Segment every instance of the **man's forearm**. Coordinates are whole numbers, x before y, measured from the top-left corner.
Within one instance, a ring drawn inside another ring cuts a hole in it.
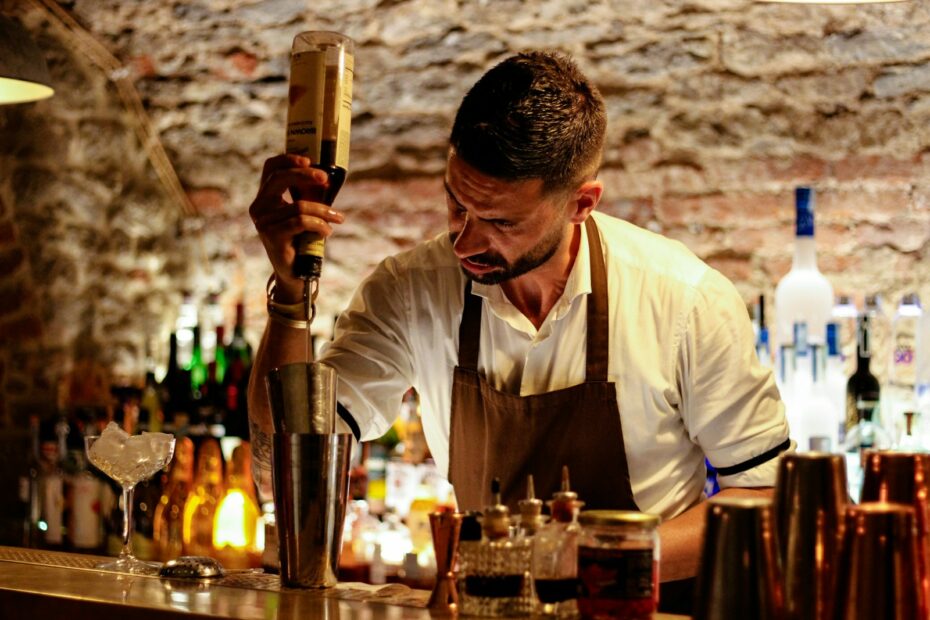
[[[662,581],[671,581],[689,578],[697,574],[703,544],[707,502],[703,501],[683,513],[659,526],[661,551],[660,574]],[[753,489],[749,488],[729,488],[721,491],[716,495],[721,497],[752,496],[771,496],[774,491],[770,488]]]

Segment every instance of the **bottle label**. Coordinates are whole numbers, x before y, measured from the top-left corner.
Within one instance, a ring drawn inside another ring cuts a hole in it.
[[[892,372],[891,382],[896,384],[909,386],[914,385],[916,377],[916,359],[915,342],[916,338],[914,333],[910,331],[899,329],[895,335],[893,355],[891,372]]]
[[[595,598],[629,600],[653,598],[656,590],[653,553],[652,549],[621,549],[580,546],[578,550],[578,577],[581,585],[580,598]]]
[[[288,97],[289,101],[287,128],[286,152],[308,157],[316,164],[336,167],[348,170],[354,61],[353,56],[337,48],[329,48],[329,54],[338,56],[327,64],[327,50],[297,52],[292,55]]]
[[[299,255],[311,255],[324,258],[325,238],[315,233],[306,232],[295,237],[294,242],[295,252]]]
[[[297,52],[291,56],[291,71],[289,83],[286,152],[306,156],[316,163],[320,163],[321,145],[323,134],[323,121],[326,67],[324,51]]]
[[[101,528],[99,483],[92,475],[85,473],[77,476],[73,479],[72,486],[73,491],[70,534],[72,544],[78,548],[97,548],[101,543]]]
[[[42,514],[47,528],[45,532],[45,541],[49,544],[62,544],[64,499],[63,492],[63,481],[60,475],[50,475],[44,479]]]

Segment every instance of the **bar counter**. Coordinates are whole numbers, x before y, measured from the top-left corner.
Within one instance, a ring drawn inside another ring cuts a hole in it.
[[[92,567],[104,557],[0,546],[0,618],[63,618],[69,620],[100,620],[129,618],[143,620],[225,618],[245,620],[323,619],[328,620],[406,620],[448,616],[431,612],[425,608],[430,592],[395,584],[375,586],[358,583],[342,583],[328,590],[307,590],[282,587],[276,574],[233,574],[211,580],[171,580],[96,570]],[[656,620],[672,620],[683,616],[656,614]]]

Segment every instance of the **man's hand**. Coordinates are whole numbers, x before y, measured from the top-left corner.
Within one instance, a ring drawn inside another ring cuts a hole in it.
[[[662,581],[672,581],[692,577],[697,574],[701,553],[703,548],[707,501],[702,501],[676,517],[660,525],[659,529],[661,550],[660,577]],[[719,492],[717,496],[754,497],[770,497],[774,495],[774,488],[727,488]]]
[[[328,176],[325,171],[312,168],[310,158],[285,154],[270,158],[265,162],[258,194],[248,210],[276,274],[276,299],[286,303],[295,303],[303,297],[303,281],[293,276],[292,270],[295,254],[293,239],[297,234],[307,231],[326,237],[333,233],[332,225],[344,222],[343,214],[318,201],[324,194],[328,186]],[[290,197],[296,194],[300,199],[294,200]]]

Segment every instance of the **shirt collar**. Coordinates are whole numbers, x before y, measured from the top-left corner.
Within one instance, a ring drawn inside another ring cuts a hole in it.
[[[552,309],[546,321],[558,320],[565,316],[579,297],[592,292],[589,246],[586,227],[582,225],[578,225],[581,231],[580,243],[573,265],[561,296]],[[527,326],[534,331],[529,321],[508,299],[499,284],[491,285],[472,282],[472,293],[487,300],[489,308],[500,318],[519,330],[528,331]]]

